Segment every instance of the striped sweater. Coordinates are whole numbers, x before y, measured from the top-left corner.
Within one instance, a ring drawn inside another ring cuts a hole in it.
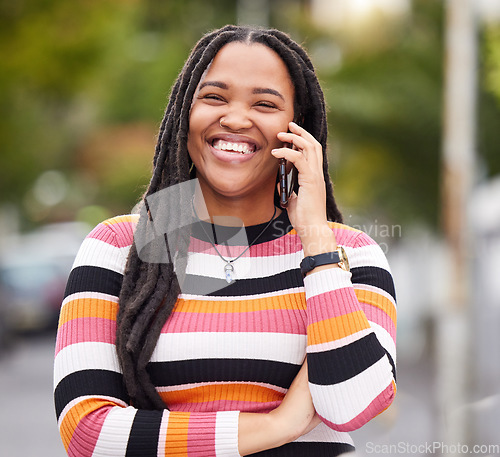
[[[339,244],[345,247],[351,266],[351,273],[335,268],[314,272],[302,279],[299,267],[303,252],[299,238],[284,211],[252,247],[234,263],[237,280],[229,286],[224,280],[224,263],[206,237],[214,227],[202,221],[193,226],[185,282],[172,314],[164,326],[147,369],[165,404],[164,411],[139,410],[130,405],[123,383],[115,346],[116,318],[121,281],[137,220],[137,216],[120,216],[99,224],[85,239],[72,268],[61,310],[56,346],[54,376],[55,404],[61,438],[69,456],[201,456],[238,456],[238,412],[269,412],[279,405],[307,354],[310,392],[323,423],[294,442],[254,455],[269,456],[333,456],[355,450],[348,431],[357,429],[389,406],[395,394],[395,354],[396,314],[394,285],[386,259],[380,247],[364,233],[341,224],[330,223]],[[233,259],[245,249],[241,246],[225,246],[218,240],[220,252]],[[246,228],[248,239],[253,239],[264,227],[260,225]]]

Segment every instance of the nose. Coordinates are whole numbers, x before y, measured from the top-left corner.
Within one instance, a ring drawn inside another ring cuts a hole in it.
[[[238,131],[251,128],[253,123],[245,109],[235,107],[232,109],[227,111],[220,119],[220,123],[221,127],[225,127],[230,130],[234,131]]]

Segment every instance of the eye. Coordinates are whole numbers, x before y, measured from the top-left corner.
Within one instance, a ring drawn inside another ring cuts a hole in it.
[[[266,110],[274,110],[278,109],[277,105],[272,102],[268,101],[261,101],[257,103],[254,105],[260,108],[264,108]]]
[[[199,98],[203,100],[211,101],[216,102],[225,102],[225,99],[221,96],[217,94],[213,93],[207,93],[209,94],[200,95]]]

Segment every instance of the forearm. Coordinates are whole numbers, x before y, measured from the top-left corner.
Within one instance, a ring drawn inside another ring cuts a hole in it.
[[[283,429],[277,426],[277,422],[272,414],[254,413],[239,413],[238,436],[238,447],[240,455],[244,456],[273,448],[278,447],[291,441],[291,436],[286,436]]]

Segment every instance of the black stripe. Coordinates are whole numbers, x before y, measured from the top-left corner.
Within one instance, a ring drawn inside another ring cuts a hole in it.
[[[120,292],[122,281],[122,275],[116,272],[104,268],[93,266],[81,266],[73,269],[70,273],[65,292],[65,297],[77,292],[97,292],[111,295],[118,296]]]
[[[328,442],[292,442],[280,447],[252,454],[249,456],[258,457],[329,457],[335,457],[347,453],[354,452],[355,448],[351,445],[346,443]]]
[[[126,457],[157,456],[157,448],[159,440],[159,434],[162,418],[162,411],[158,411],[138,410],[135,415],[130,434],[126,452]]]
[[[248,359],[198,359],[167,362],[152,362],[148,364],[147,370],[155,386],[173,386],[191,383],[214,382],[237,382],[241,381],[258,382],[264,382],[284,388],[288,388],[299,370],[301,365],[275,361]]]
[[[303,280],[299,268],[291,270],[288,270],[275,275],[260,278],[256,278],[237,280],[233,283],[228,285],[225,280],[194,275],[186,275],[186,278],[182,285],[182,292],[188,294],[229,297],[232,296],[241,296],[268,293],[290,288],[303,287]],[[223,271],[223,264],[221,261],[221,274]],[[237,270],[237,263],[234,268]]]
[[[336,384],[350,379],[371,366],[383,357],[386,353],[374,334],[370,334],[354,342],[342,347],[319,353],[308,353],[307,357],[308,361],[309,381],[315,384],[322,385],[327,385]]]
[[[232,227],[220,225],[216,225],[202,221],[198,221],[192,225],[191,233],[193,237],[210,243],[234,245],[241,245],[241,236],[235,236],[243,227]],[[262,234],[262,231],[266,226],[268,222],[256,225],[244,227],[246,238],[247,242],[256,245],[277,239],[285,235],[293,229],[288,217],[287,212],[284,210]],[[252,242],[257,239],[254,244]]]
[[[395,383],[396,381],[396,366],[393,359],[390,354],[386,351],[386,354],[392,367],[392,370]]]
[[[382,268],[373,266],[365,266],[363,267],[356,267],[351,269],[352,277],[352,283],[356,285],[356,283],[369,285],[377,287],[383,290],[393,297],[394,301],[396,301],[396,296],[394,283],[391,274],[386,270]]]
[[[55,390],[54,395],[57,419],[66,405],[77,397],[89,395],[109,396],[128,402],[128,397],[122,381],[122,375],[116,372],[104,370],[84,370],[71,373],[60,381]]]

